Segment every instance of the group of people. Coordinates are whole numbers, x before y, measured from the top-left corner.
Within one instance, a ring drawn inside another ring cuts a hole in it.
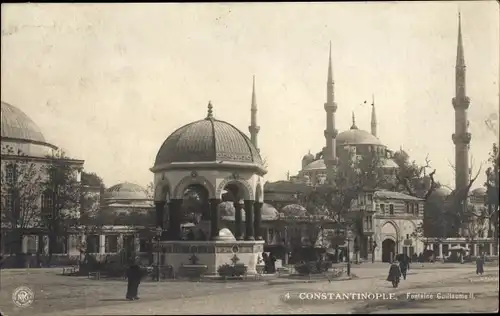
[[[405,281],[407,277],[407,273],[410,268],[410,264],[411,260],[408,256],[404,254],[399,256],[392,262],[390,267],[389,272],[387,279],[387,281],[392,282],[394,285],[394,282],[399,283],[401,276],[402,276]]]
[[[269,274],[275,273],[276,271],[276,262],[277,258],[271,253],[269,255],[265,252],[263,252],[262,255],[262,259],[264,263],[264,273]]]

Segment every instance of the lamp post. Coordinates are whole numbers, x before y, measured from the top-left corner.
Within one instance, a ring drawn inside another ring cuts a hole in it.
[[[347,275],[350,276],[351,265],[350,254],[350,242],[352,239],[352,232],[350,229],[347,233],[347,252],[346,256],[347,260]]]
[[[161,236],[163,231],[161,227],[158,226],[156,229],[157,249],[157,263],[156,267],[157,271],[157,281],[160,281],[160,242]]]
[[[377,244],[375,240],[373,240],[372,247],[372,263],[376,262],[375,261],[375,250],[377,246]]]

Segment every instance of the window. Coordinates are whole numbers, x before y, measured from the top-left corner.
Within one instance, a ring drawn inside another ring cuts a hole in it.
[[[8,191],[5,197],[5,205],[6,209],[8,212],[12,212],[13,208],[14,199],[13,196],[12,192]]]
[[[42,208],[44,211],[48,211],[52,210],[53,206],[53,199],[52,195],[50,191],[47,191],[43,193],[42,200]]]
[[[419,213],[420,210],[419,209],[419,203],[416,203],[416,215],[419,215],[420,211]]]
[[[389,206],[389,211],[390,215],[394,215],[394,206],[395,205],[391,204]]]
[[[380,209],[382,214],[385,214],[385,204],[380,204]]]
[[[372,194],[368,194],[368,201],[371,202],[373,201],[373,195]]]
[[[367,231],[371,231],[372,229],[372,216],[366,216],[365,219],[365,227]]]
[[[109,235],[105,236],[105,252],[108,253],[116,253],[118,248],[118,236],[116,235]]]
[[[409,234],[406,234],[406,238],[407,240],[410,239],[410,238]]]
[[[10,164],[6,166],[6,181],[8,184],[12,184],[17,181],[16,166],[12,164]]]
[[[415,214],[415,204],[412,203],[411,206],[411,212],[414,216]]]
[[[139,252],[148,252],[149,244],[149,240],[142,238],[139,241]]]
[[[91,235],[87,236],[86,247],[87,245],[87,252],[90,253],[98,253],[99,251],[99,236],[97,235]]]
[[[409,215],[410,211],[410,203],[408,202],[404,203],[406,204],[406,213],[408,213]]]

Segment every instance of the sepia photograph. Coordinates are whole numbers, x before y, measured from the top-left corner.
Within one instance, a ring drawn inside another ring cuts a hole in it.
[[[499,224],[500,4],[496,1],[258,2],[166,3],[1,3],[0,314],[10,316],[128,315],[357,314],[497,313],[499,304]]]

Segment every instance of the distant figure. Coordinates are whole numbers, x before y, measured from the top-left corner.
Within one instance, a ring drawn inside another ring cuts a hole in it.
[[[139,299],[138,294],[138,288],[141,281],[142,276],[142,272],[139,266],[136,262],[135,259],[131,264],[127,271],[127,288],[126,299],[129,300],[137,300]]]
[[[483,255],[476,257],[476,274],[478,274],[482,275],[484,272],[484,259]]]
[[[277,258],[271,253],[269,257],[269,261],[270,271],[269,273],[275,273],[276,271],[276,262]]]
[[[421,252],[418,257],[418,261],[422,264],[422,268],[424,265],[424,256],[422,252]]]
[[[187,240],[190,241],[194,241],[195,239],[195,235],[193,230],[191,229],[190,229],[187,235]]]
[[[264,264],[264,272],[265,274],[269,273],[270,269],[269,264],[269,258],[267,253],[265,252],[262,253],[262,257]]]

